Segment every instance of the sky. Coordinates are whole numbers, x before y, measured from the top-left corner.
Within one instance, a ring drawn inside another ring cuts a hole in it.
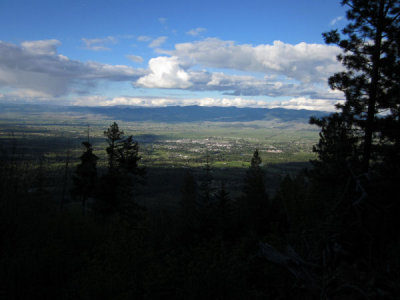
[[[346,8],[340,5],[340,1],[330,0],[282,0],[278,1],[260,0],[192,0],[95,0],[45,0],[0,0],[0,102],[27,103],[43,103],[90,106],[99,105],[126,105],[145,106],[190,105],[254,107],[279,107],[301,109],[334,110],[334,104],[344,99],[341,92],[330,90],[327,81],[329,77],[343,68],[335,57],[341,52],[338,47],[324,44],[322,33],[330,30],[344,28]]]

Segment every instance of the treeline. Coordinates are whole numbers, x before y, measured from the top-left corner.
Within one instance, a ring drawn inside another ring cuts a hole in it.
[[[72,176],[72,188],[65,192],[65,176],[61,174],[52,174],[43,160],[33,167],[15,155],[2,156],[2,166],[0,175],[1,189],[1,240],[4,245],[0,258],[2,268],[1,279],[5,284],[1,292],[7,299],[44,298],[114,298],[118,299],[127,297],[152,298],[171,297],[175,298],[232,297],[252,297],[265,290],[260,277],[260,287],[253,286],[253,271],[261,272],[266,267],[258,264],[258,243],[260,238],[271,234],[282,226],[278,208],[265,192],[264,174],[260,166],[262,161],[256,149],[243,183],[243,196],[233,200],[223,183],[216,189],[207,155],[202,177],[195,178],[190,170],[186,171],[181,187],[181,195],[176,195],[179,205],[175,211],[164,212],[155,210],[146,211],[144,207],[138,204],[138,186],[145,184],[145,169],[139,165],[138,145],[131,136],[126,137],[115,122],[104,132],[107,142],[107,169],[98,171],[97,166],[98,159],[89,141],[82,142],[84,150]],[[54,176],[61,179],[58,183],[51,182]]]
[[[327,154],[317,145],[315,150],[321,158],[313,163],[313,168],[283,179],[275,195],[267,195],[261,157],[256,149],[243,179],[241,195],[233,197],[227,188],[228,182],[215,181],[207,156],[202,173],[195,176],[191,170],[186,170],[177,199],[178,205],[175,210],[147,209],[138,203],[140,186],[146,183],[146,170],[140,166],[139,146],[131,136],[126,137],[114,122],[104,133],[107,141],[107,169],[97,170],[98,158],[88,140],[82,143],[84,149],[72,177],[72,187],[60,196],[64,183],[62,174],[51,174],[43,161],[33,169],[15,156],[3,157],[0,179],[1,185],[1,239],[3,247],[0,258],[2,287],[1,293],[7,299],[46,298],[71,299],[123,299],[128,298],[151,299],[165,298],[190,299],[215,299],[271,298],[320,299],[322,294],[331,297],[369,298],[382,297],[393,300],[399,291],[399,262],[397,254],[400,249],[397,231],[399,206],[392,198],[386,198],[395,188],[394,178],[391,182],[385,172],[375,171],[373,185],[365,178],[355,176],[350,166],[340,164],[341,156],[332,161],[320,156]],[[55,176],[61,178],[56,188],[50,180]],[[329,135],[323,130],[322,138]]]

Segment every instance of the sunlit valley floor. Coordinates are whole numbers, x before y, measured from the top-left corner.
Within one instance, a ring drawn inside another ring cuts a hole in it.
[[[251,116],[245,121],[234,120],[229,122],[214,121],[201,121],[202,116],[195,116],[196,122],[188,122],[189,114],[182,123],[182,115],[175,117],[170,115],[168,122],[127,120],[126,109],[121,108],[119,113],[110,114],[110,109],[103,109],[98,113],[82,110],[72,111],[66,108],[54,107],[49,109],[42,106],[4,106],[0,118],[0,138],[3,154],[14,152],[18,159],[37,163],[41,159],[57,173],[63,175],[68,155],[68,176],[72,173],[83,150],[81,143],[89,139],[97,156],[99,156],[98,167],[106,167],[106,141],[103,133],[111,123],[116,121],[127,136],[132,135],[139,144],[139,152],[142,158],[139,164],[147,168],[147,178],[152,188],[143,187],[145,198],[157,199],[160,192],[168,201],[169,195],[175,195],[179,187],[185,170],[189,168],[200,176],[207,157],[214,174],[215,184],[225,181],[232,192],[240,192],[241,187],[240,183],[245,171],[249,167],[252,154],[257,148],[263,161],[263,167],[266,173],[266,189],[273,193],[284,174],[294,174],[308,165],[309,160],[316,158],[311,148],[318,140],[318,130],[307,124],[307,118],[314,112],[304,112],[301,117],[293,118],[289,117],[281,118],[277,115],[257,121]],[[131,119],[135,118],[134,113]]]

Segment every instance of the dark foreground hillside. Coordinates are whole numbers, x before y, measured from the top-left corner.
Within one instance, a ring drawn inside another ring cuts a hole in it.
[[[378,168],[368,178],[355,176],[350,168],[317,160],[304,171],[293,163],[280,167],[279,172],[261,167],[263,159],[256,150],[247,169],[212,169],[206,157],[202,168],[189,169],[142,168],[137,143],[129,137],[123,136],[115,122],[105,133],[107,141],[107,167],[97,168],[98,158],[90,143],[84,141],[79,163],[74,167],[72,177],[68,175],[68,161],[57,169],[50,167],[44,159],[25,159],[12,150],[2,151],[0,179],[0,236],[2,247],[0,254],[1,296],[5,299],[217,299],[366,299],[395,299],[400,291],[398,221],[399,205],[390,195],[396,188],[398,173],[387,173],[385,164]],[[279,176],[281,170],[287,170],[291,175]]]

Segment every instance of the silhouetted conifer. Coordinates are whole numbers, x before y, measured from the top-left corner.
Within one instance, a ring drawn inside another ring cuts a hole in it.
[[[71,191],[73,198],[80,198],[82,202],[82,207],[84,214],[86,207],[86,202],[88,198],[94,195],[94,190],[96,186],[97,176],[97,160],[99,159],[93,152],[92,145],[88,142],[82,142],[82,144],[85,148],[84,152],[80,157],[80,162],[77,166],[74,174],[72,178],[73,182],[73,187]]]
[[[312,195],[316,202],[324,203],[321,213],[324,217],[324,222],[320,229],[321,239],[320,244],[324,267],[339,280],[350,283],[372,298],[377,287],[371,284],[380,278],[400,278],[394,273],[380,266],[394,264],[399,265],[392,255],[395,248],[398,252],[400,243],[398,236],[392,229],[399,226],[400,204],[390,194],[397,193],[397,184],[399,180],[400,156],[400,97],[400,2],[392,0],[343,0],[341,4],[349,6],[347,13],[348,23],[342,31],[342,37],[336,29],[323,35],[327,44],[337,44],[344,52],[337,57],[346,69],[336,74],[328,80],[332,89],[342,91],[346,99],[344,103],[337,106],[341,111],[321,119],[311,119],[311,123],[321,127],[320,141],[313,150],[318,153],[319,160],[313,162],[315,169],[310,172],[313,183]],[[344,260],[351,262],[345,266],[356,274],[366,274],[355,278],[342,273],[343,267],[338,264]],[[381,285],[380,289],[384,290],[386,295],[394,295],[390,289]]]
[[[213,235],[216,222],[215,209],[214,189],[212,185],[213,177],[211,172],[212,172],[209,162],[209,157],[208,152],[206,158],[206,163],[204,167],[204,174],[199,186],[198,199],[198,204],[197,202],[198,210],[198,216],[199,220],[200,234],[204,237],[209,237]]]
[[[318,144],[313,147],[313,151],[318,154],[318,159],[312,161],[314,168],[311,174],[321,182],[325,180],[336,190],[346,179],[350,175],[349,168],[350,166],[355,173],[361,172],[360,163],[362,158],[362,154],[358,146],[358,142],[360,138],[358,131],[353,126],[353,121],[346,115],[335,113],[320,119],[311,118],[310,123],[318,125],[321,129],[319,134],[320,138]]]
[[[134,199],[137,191],[137,183],[144,183],[143,176],[146,174],[144,168],[139,167],[138,163],[141,158],[138,154],[138,143],[134,141],[132,136],[124,137],[124,132],[119,129],[118,125],[115,121],[104,133],[107,140],[108,146],[106,150],[108,155],[108,172],[100,178],[97,193],[96,210],[100,212],[103,216],[111,216],[117,214],[124,217],[131,222],[135,222],[140,215],[142,207],[137,204]]]
[[[181,242],[185,244],[190,243],[194,241],[197,235],[198,219],[197,194],[197,188],[195,179],[193,175],[190,171],[186,171],[184,175],[183,182],[181,189],[180,211],[179,216],[180,224],[180,236]]]
[[[279,229],[286,232],[285,233],[297,235],[298,238],[302,232],[304,232],[309,224],[308,220],[316,217],[312,209],[308,206],[307,191],[304,174],[299,174],[293,177],[287,174],[281,181],[280,186],[275,195],[274,200],[275,207],[274,214],[278,221]]]
[[[132,136],[128,136],[128,137],[124,139],[117,143],[116,152],[116,159],[117,167],[120,171],[125,172],[132,175],[144,175],[144,168],[138,166],[138,162],[142,159],[141,158],[138,153],[139,149],[137,141],[134,141]]]
[[[263,234],[268,231],[269,215],[270,204],[269,203],[269,198],[266,192],[264,182],[264,173],[261,167],[262,160],[257,149],[255,151],[251,160],[251,164],[246,173],[243,186],[243,195],[239,201],[239,209],[245,225],[250,227],[250,229],[258,233]]]
[[[197,199],[196,190],[196,182],[194,178],[192,173],[189,171],[187,171],[184,176],[184,179],[183,184],[181,190],[181,199],[180,204],[184,215],[189,216],[190,216],[192,219],[195,214],[196,208],[196,197]]]
[[[231,230],[231,225],[233,214],[233,210],[232,201],[229,192],[226,190],[224,182],[221,182],[220,189],[215,193],[216,210],[217,226],[217,230],[222,236],[225,239],[229,237],[232,238],[234,233]]]
[[[108,161],[109,169],[111,172],[116,168],[118,156],[117,158],[117,143],[122,140],[124,133],[124,132],[120,130],[117,123],[115,122],[114,121],[106,131],[104,131],[104,135],[108,144],[108,146],[106,150],[108,157]]]
[[[343,91],[347,99],[345,103],[337,106],[341,109],[341,115],[348,115],[352,121],[352,126],[360,130],[361,142],[360,147],[363,155],[362,160],[362,172],[368,172],[371,158],[375,161],[379,160],[379,148],[381,143],[388,145],[393,144],[397,139],[384,129],[388,126],[399,128],[400,116],[400,101],[398,96],[400,92],[400,55],[399,51],[400,43],[400,22],[399,18],[400,2],[391,0],[375,0],[371,1],[351,0],[343,0],[342,5],[348,5],[347,18],[350,22],[342,31],[344,38],[335,30],[324,34],[325,41],[329,44],[337,44],[344,52],[338,56],[338,60],[343,64],[346,70],[329,78],[329,83],[332,89]]]

